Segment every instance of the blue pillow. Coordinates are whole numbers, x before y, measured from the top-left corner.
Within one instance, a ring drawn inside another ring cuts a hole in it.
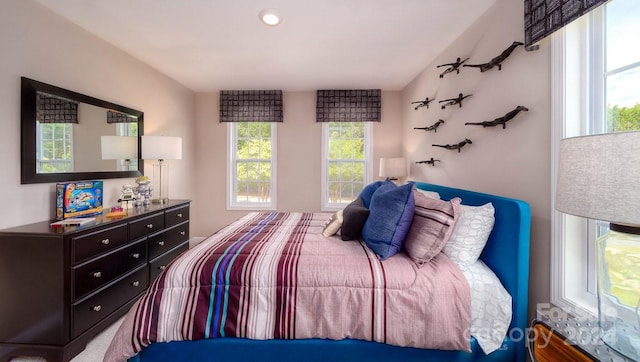
[[[359,195],[362,199],[366,208],[369,208],[371,199],[374,193],[380,186],[388,184],[393,184],[394,186],[396,185],[387,178],[386,180],[382,181],[376,181],[365,186]]]
[[[370,204],[370,213],[364,225],[362,232],[363,239],[369,248],[375,252],[383,260],[396,254],[401,248],[410,228],[413,218],[415,206],[415,202],[413,192],[413,181],[401,186],[397,186],[391,182],[381,186],[373,193]]]

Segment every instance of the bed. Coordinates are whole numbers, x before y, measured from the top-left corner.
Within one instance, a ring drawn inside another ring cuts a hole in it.
[[[467,307],[451,306],[445,311],[434,313],[427,311],[429,322],[420,322],[411,314],[404,311],[405,294],[417,293],[407,288],[422,284],[441,286],[433,295],[446,295],[447,304],[465,304],[457,301],[469,298],[464,289],[452,286],[453,282],[425,279],[450,274],[455,278],[460,276],[460,269],[449,267],[454,264],[441,252],[422,267],[416,268],[413,283],[396,276],[405,273],[396,270],[410,269],[411,260],[401,253],[380,262],[385,270],[383,287],[375,286],[367,303],[375,306],[382,292],[386,328],[381,335],[373,321],[362,329],[359,321],[351,321],[351,315],[364,314],[376,319],[376,315],[358,303],[362,296],[357,294],[361,280],[351,269],[345,269],[350,288],[332,290],[333,282],[316,273],[296,281],[299,285],[295,296],[288,290],[278,295],[274,304],[278,315],[293,316],[293,309],[306,309],[300,302],[293,308],[287,303],[287,299],[312,300],[316,308],[325,310],[327,315],[307,317],[295,315],[295,319],[281,318],[270,324],[279,324],[278,331],[238,332],[242,327],[231,322],[221,327],[223,321],[210,311],[207,321],[189,321],[190,328],[195,324],[203,324],[202,332],[189,334],[183,342],[164,337],[153,343],[164,327],[152,326],[151,318],[140,311],[148,310],[173,319],[177,306],[165,307],[166,299],[179,299],[180,308],[197,309],[185,298],[148,295],[162,289],[162,276],[156,280],[145,297],[131,309],[107,352],[106,360],[120,360],[126,355],[131,362],[158,361],[361,361],[440,361],[525,361],[527,316],[530,224],[530,209],[526,202],[509,198],[431,184],[415,182],[417,189],[437,194],[441,200],[479,207],[490,203],[495,210],[495,220],[479,260],[493,272],[510,297],[509,321],[503,336],[491,353],[485,354],[473,332],[459,327],[476,319],[462,311]],[[290,225],[289,221],[278,222],[295,231],[304,225],[318,238],[318,221],[325,222],[332,214],[286,213],[262,213],[262,218],[303,220]],[[332,307],[323,307],[318,298],[321,292],[305,293],[309,284],[326,283],[329,295],[344,294],[349,298],[348,304],[357,307],[346,313],[332,301]],[[362,258],[357,267],[375,273],[374,268],[362,267],[379,259],[360,241],[341,242],[330,239],[337,248],[362,249]],[[302,270],[312,269],[304,258],[292,259],[288,258],[277,261],[276,269],[283,270],[282,275],[303,274],[299,269],[292,271],[300,263]],[[431,328],[429,344],[435,348],[425,348],[424,343],[415,339],[415,329],[405,334],[395,332],[399,324],[412,325],[421,330]],[[340,258],[343,249],[336,251],[319,239],[314,243],[304,241],[305,248],[328,251],[342,265],[353,264]],[[257,307],[207,301],[212,309],[236,314],[238,309],[249,311]],[[236,284],[232,280],[227,287],[213,287],[205,294],[222,295]],[[144,343],[132,340],[132,326],[145,332]],[[258,234],[255,228],[261,223],[255,214],[248,217],[252,224],[250,233]],[[461,331],[461,335],[445,341],[438,339],[440,334],[455,334]],[[184,254],[162,274],[168,274],[184,258]],[[313,338],[314,328],[323,330],[322,338]],[[331,329],[337,320],[346,331]],[[122,353],[123,343],[129,349],[133,345],[133,352]],[[181,330],[170,332],[184,337],[184,323]],[[238,221],[219,232],[231,227],[244,228]],[[255,299],[264,303],[264,296],[257,292]],[[271,315],[261,315],[257,320],[275,318]],[[285,248],[297,248],[300,244],[292,243]],[[214,235],[203,242],[216,242]],[[233,274],[219,277],[235,280]],[[259,288],[260,281],[250,288]],[[449,318],[461,321],[448,323]],[[146,304],[146,309],[135,307]],[[234,335],[249,336],[240,339]],[[202,245],[202,250],[212,250]],[[206,297],[198,295],[194,300]],[[465,270],[464,277],[470,282]],[[297,230],[290,235],[299,235]]]

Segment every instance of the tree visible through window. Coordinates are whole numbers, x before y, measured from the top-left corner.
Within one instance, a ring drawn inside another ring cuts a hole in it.
[[[73,172],[73,166],[72,127],[72,123],[44,123],[36,122],[36,152],[37,158],[36,163],[37,173],[48,173],[69,172]]]
[[[326,187],[325,207],[336,207],[347,204],[354,200],[363,188],[367,181],[367,166],[368,160],[367,143],[369,122],[329,122],[322,125],[325,127],[326,167],[325,177]]]
[[[274,134],[275,128],[274,123],[264,122],[238,122],[230,124],[233,139],[232,172],[232,187],[231,206],[244,207],[273,207],[273,156]]]

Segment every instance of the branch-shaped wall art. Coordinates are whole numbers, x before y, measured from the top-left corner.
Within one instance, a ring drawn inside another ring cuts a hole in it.
[[[523,43],[515,41],[506,49],[499,55],[495,57],[490,61],[486,63],[480,64],[464,64],[463,67],[473,67],[480,68],[481,73],[491,69],[496,66],[498,67],[498,70],[501,70],[502,62],[505,61],[518,46],[523,45]]]
[[[441,124],[445,123],[445,121],[441,119],[439,120],[430,126],[422,127],[415,127],[412,129],[429,131],[435,131],[433,132],[437,133],[437,129]]]
[[[460,153],[461,148],[468,144],[472,144],[471,140],[467,138],[467,139],[452,145],[453,144],[440,145],[436,144],[432,144],[432,146],[445,148],[451,150],[456,150]]]
[[[493,119],[495,120],[490,121],[476,122],[478,123],[468,122],[464,125],[480,125],[484,127],[493,127],[501,124],[503,129],[507,128],[506,127],[506,123],[515,117],[519,112],[524,111],[528,111],[528,108],[519,105],[514,109],[503,116]]]
[[[467,95],[463,95],[463,93],[459,93],[458,97],[449,99],[444,99],[446,100],[439,101],[439,103],[444,103],[441,107],[441,109],[445,109],[448,106],[456,105],[457,104],[461,109],[462,105],[462,101],[466,98],[472,96],[471,94]]]
[[[426,100],[420,101],[411,102],[411,104],[417,104],[414,108],[414,110],[417,110],[422,107],[426,107],[428,110],[429,106],[429,103],[433,101],[434,99],[427,98],[424,99]]]
[[[456,61],[452,63],[448,63],[442,64],[437,66],[437,68],[444,67],[449,67],[443,71],[439,76],[439,78],[443,78],[445,74],[451,73],[451,72],[455,71],[458,75],[460,71],[460,66],[470,58],[467,58],[463,60],[462,61],[460,57],[458,57]]]
[[[434,167],[436,162],[441,162],[441,161],[432,157],[429,160],[417,161],[416,164],[428,164]]]

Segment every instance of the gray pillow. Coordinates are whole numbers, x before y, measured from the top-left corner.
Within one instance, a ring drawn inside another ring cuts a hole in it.
[[[353,240],[358,238],[360,235],[365,222],[370,212],[365,206],[362,198],[359,197],[344,208],[343,213],[343,221],[341,229],[341,237],[343,241]]]

